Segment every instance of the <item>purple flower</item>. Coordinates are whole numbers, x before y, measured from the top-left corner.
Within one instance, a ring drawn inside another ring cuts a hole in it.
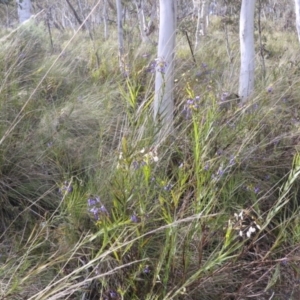
[[[174,185],[171,185],[170,183],[166,185],[166,187],[165,185],[163,189],[166,191],[171,191],[171,190],[173,186]]]
[[[149,273],[150,275],[151,271],[149,265],[146,265],[144,269],[143,268],[143,273],[148,275]]]
[[[219,169],[217,172],[217,176],[222,177],[225,172],[223,169]]]
[[[166,73],[167,63],[167,62],[162,59],[157,58],[155,61],[156,61],[156,71],[160,72],[160,73],[164,74]]]
[[[285,258],[280,262],[284,265],[287,265],[288,263],[288,262],[287,258]]]
[[[118,293],[114,291],[110,290],[112,291],[109,291],[109,295],[111,298],[112,299],[117,299],[118,297]]]
[[[258,194],[258,193],[260,190],[260,188],[256,186],[255,188],[254,186],[254,193],[257,194]]]
[[[200,97],[198,96],[196,96],[195,99],[188,98],[185,103],[182,112],[182,114],[184,114],[186,119],[190,119],[193,111],[197,110],[199,107],[199,103]]]
[[[218,149],[216,154],[219,156],[222,155],[223,151],[222,149]]]
[[[86,201],[88,201],[88,206],[96,206],[99,202],[100,204],[100,198],[98,197],[94,198],[90,198]]]
[[[206,163],[204,167],[204,170],[208,171],[210,167],[210,164],[208,163]]]
[[[59,193],[63,195],[65,194],[72,193],[73,189],[73,188],[69,182],[67,181],[65,181],[63,186],[59,189]]]
[[[133,169],[135,170],[139,169],[140,165],[138,161],[133,161],[132,164]]]
[[[100,210],[102,212],[106,214],[108,214],[108,212],[104,205],[101,205]]]
[[[130,220],[134,223],[139,223],[140,219],[139,221],[138,215],[137,217],[134,213],[130,218]]]
[[[92,214],[95,220],[99,220],[101,215],[107,215],[109,214],[106,208],[101,202],[99,197],[94,197],[96,198],[89,198],[87,201],[88,207],[89,207],[88,211]]]
[[[194,100],[192,99],[187,99],[187,103],[186,101],[187,105],[189,105],[190,106],[194,104]]]
[[[148,67],[147,69],[146,67],[146,72],[153,73],[155,72],[156,65],[156,61],[152,61]]]
[[[99,208],[95,207],[92,208],[88,211],[91,212],[94,216],[95,220],[99,220],[100,216],[100,213]]]

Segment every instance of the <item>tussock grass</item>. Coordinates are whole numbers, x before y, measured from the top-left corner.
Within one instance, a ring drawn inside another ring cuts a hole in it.
[[[1,124],[0,189],[1,238],[0,243],[0,296],[11,299],[248,299],[281,299],[287,296],[295,300],[299,292],[298,281],[300,228],[299,224],[299,149],[297,47],[284,52],[285,43],[275,43],[270,32],[268,49],[282,54],[279,65],[277,55],[266,57],[267,75],[263,80],[258,76],[256,92],[250,102],[242,108],[236,101],[229,105],[221,105],[222,92],[236,93],[238,78],[238,40],[230,34],[226,45],[221,36],[211,33],[203,39],[201,48],[195,55],[196,61],[194,65],[185,37],[178,34],[175,95],[176,100],[175,133],[165,138],[161,144],[155,144],[155,128],[152,123],[153,74],[148,72],[155,54],[154,46],[133,45],[125,59],[128,65],[129,77],[119,73],[116,42],[91,39],[80,32],[64,53],[60,53],[71,39],[69,33],[54,33],[54,48],[45,40],[43,27],[20,28],[2,39],[4,46],[0,50],[2,79],[0,85]],[[284,39],[295,39],[283,32],[275,34]],[[30,44],[31,38],[40,45]]]

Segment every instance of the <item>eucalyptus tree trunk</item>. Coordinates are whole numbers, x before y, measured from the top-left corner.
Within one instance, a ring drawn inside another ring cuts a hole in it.
[[[253,91],[254,89],[254,80],[255,60],[254,37],[254,20],[255,4],[255,0],[243,0],[242,3],[240,15],[240,32],[239,30],[240,38],[240,45],[241,65],[239,83],[239,94],[242,103],[245,103]]]
[[[142,41],[144,42],[147,40],[146,33],[146,28],[144,12],[144,1],[142,0],[134,0],[137,11],[137,14],[139,22],[139,27]]]
[[[206,35],[207,28],[208,24],[208,0],[193,0],[194,12],[195,15],[197,15],[197,22],[196,29],[195,44],[194,51],[198,50],[199,46],[199,42],[200,36],[202,36]]]
[[[201,34],[201,0],[193,0],[194,12],[194,13],[197,17],[196,31],[195,42],[194,51],[196,51],[198,49],[199,45],[199,41]]]
[[[121,0],[116,0],[117,16],[117,23],[118,37],[119,55],[119,62],[120,70],[123,74],[125,72],[124,57],[124,42],[123,33],[122,14],[122,4]]]
[[[108,29],[108,25],[107,18],[108,20],[107,5],[107,0],[104,0],[102,11],[102,16],[104,27],[104,39],[107,40],[109,35]]]
[[[201,18],[202,34],[205,35],[207,34],[207,30],[209,19],[208,9],[209,7],[209,1],[207,0],[202,0],[201,13]]]
[[[176,25],[176,1],[170,0],[160,0],[160,17],[158,53],[156,64],[155,90],[154,107],[154,122],[161,127],[160,134],[160,138],[173,130],[173,121],[174,101],[173,97],[174,83],[174,65],[175,47]]]
[[[299,43],[300,41],[300,0],[295,0],[295,5],[296,21],[296,26],[298,35]]]
[[[31,0],[17,0],[18,13],[19,23],[22,23],[26,21],[30,18],[32,14],[31,13],[32,6],[31,5]]]
[[[150,0],[151,10],[150,18],[149,20],[146,29],[146,36],[149,37],[155,30],[157,26],[156,27],[157,19],[157,5],[156,0],[152,0],[151,2]]]

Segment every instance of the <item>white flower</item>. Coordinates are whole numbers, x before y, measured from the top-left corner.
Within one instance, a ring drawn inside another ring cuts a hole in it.
[[[123,158],[123,153],[121,151],[119,154],[119,160],[122,160]]]
[[[256,229],[253,227],[251,225],[246,234],[248,238],[250,238],[252,233],[255,233]]]

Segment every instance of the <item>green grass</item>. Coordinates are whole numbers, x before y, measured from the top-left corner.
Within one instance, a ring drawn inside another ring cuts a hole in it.
[[[233,93],[238,90],[239,48],[236,33],[229,31],[227,45],[224,41],[225,33],[219,28],[202,39],[202,48],[195,55],[197,67],[193,62],[185,36],[177,33],[175,101],[175,132],[159,144],[155,143],[156,129],[152,121],[154,75],[146,71],[155,57],[156,47],[133,42],[126,58],[130,74],[127,79],[118,71],[117,44],[113,39],[104,42],[99,36],[92,42],[85,33],[77,33],[73,38],[67,31],[63,34],[54,31],[54,52],[44,34],[45,27],[27,25],[1,37],[0,62],[1,79],[0,84],[0,152],[0,299],[246,299],[250,297],[258,299],[298,299],[300,229],[299,224],[299,145],[297,45],[295,33],[265,31],[267,47],[272,53],[266,60],[267,76],[262,79],[258,56],[256,90],[250,102],[244,108],[234,103],[225,110],[220,109],[220,95],[226,91]],[[292,40],[296,46],[284,49]]]

